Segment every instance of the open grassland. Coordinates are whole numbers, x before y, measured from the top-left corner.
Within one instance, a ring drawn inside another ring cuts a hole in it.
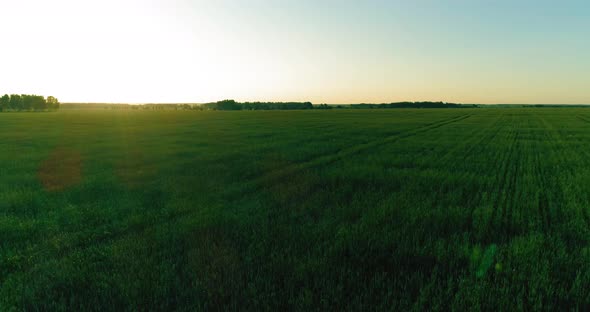
[[[456,309],[460,310],[567,309],[590,309],[590,109],[523,109],[374,110],[222,112],[76,111],[0,114],[0,310],[263,310]]]

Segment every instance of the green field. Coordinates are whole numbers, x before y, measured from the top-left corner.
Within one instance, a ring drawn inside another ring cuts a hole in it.
[[[77,110],[48,113],[0,113],[0,310],[187,310],[439,310],[590,309],[590,110],[581,108],[431,109],[206,112]]]

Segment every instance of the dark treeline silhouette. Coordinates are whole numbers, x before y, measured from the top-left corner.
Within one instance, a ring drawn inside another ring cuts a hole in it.
[[[543,108],[560,108],[567,107],[586,108],[590,107],[589,105],[581,104],[536,104],[534,105],[522,105],[522,107],[526,107]]]
[[[171,103],[167,104],[134,104],[80,103],[67,103],[63,104],[63,108],[68,109],[117,109],[144,110],[296,110],[317,108],[309,102],[248,102],[240,103],[233,100],[224,100],[219,102],[200,104],[187,103],[175,104]]]
[[[396,108],[467,108],[478,107],[478,105],[470,104],[462,104],[439,102],[402,102],[378,104],[348,104],[344,105],[314,104],[310,102],[238,102],[234,100],[225,100],[203,104],[191,103],[143,104],[91,103],[68,103],[62,104],[62,108],[67,109],[102,109],[125,110],[216,110],[225,111],[248,110],[301,110],[320,109],[324,110],[333,109],[373,109]]]
[[[314,107],[311,102],[246,102],[242,103],[231,100],[218,101],[218,102],[202,104],[201,106],[203,109],[222,110],[294,110],[313,109]]]
[[[394,102],[396,103],[372,104],[354,104],[350,105],[350,108],[360,109],[373,108],[455,108],[478,107],[475,105],[469,105],[452,103],[438,102]]]
[[[55,110],[59,109],[60,105],[58,99],[52,96],[46,97],[37,95],[15,94],[10,95],[6,94],[0,97],[0,111],[40,111]]]
[[[123,110],[203,110],[200,106],[202,104],[184,103],[150,104],[133,104],[111,103],[63,103],[61,105],[63,109],[100,109]]]
[[[339,108],[343,108],[343,107],[339,105],[337,106],[333,106],[326,104],[318,104],[320,105],[316,105],[312,108],[317,109],[326,109]]]

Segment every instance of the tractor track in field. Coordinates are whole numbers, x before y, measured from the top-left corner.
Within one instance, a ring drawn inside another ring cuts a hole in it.
[[[462,157],[459,161],[463,162],[467,161],[477,148],[481,146],[484,142],[488,142],[494,139],[500,131],[501,127],[496,127],[503,118],[498,118],[487,127],[483,127],[477,132],[471,134],[470,140],[462,145],[459,145],[449,151],[439,158],[440,163],[444,163],[457,151],[466,146],[468,147],[463,150]],[[474,197],[474,200],[468,205],[470,209],[468,217],[466,221],[466,225],[470,230],[473,226],[473,215],[474,211],[473,207],[476,202],[480,200],[481,192],[477,192]],[[436,192],[433,204],[433,209],[440,202],[445,194],[442,191],[442,187]],[[481,135],[491,128],[497,130],[488,135]],[[441,183],[441,186],[451,178],[448,175]],[[465,173],[461,174],[465,176]]]
[[[517,150],[519,145],[520,131],[517,130],[512,143],[512,149],[509,162],[507,168],[506,179],[504,189],[504,195],[501,207],[501,214],[498,222],[503,230],[501,231],[502,238],[506,240],[511,234],[512,229],[510,227],[512,215],[512,211],[514,207],[515,198],[517,194],[516,189],[516,183],[518,175],[520,171],[520,165],[516,164],[518,160],[517,155],[518,151]]]
[[[542,230],[546,232],[550,231],[552,224],[551,219],[551,213],[549,205],[550,201],[546,193],[549,189],[550,181],[548,181],[548,174],[542,168],[543,163],[538,153],[535,156],[535,165],[536,173],[541,187],[541,191],[539,196],[538,209],[539,213],[542,223]],[[549,133],[548,129],[552,129],[544,119],[540,119],[541,124],[544,126],[544,135],[547,142],[554,142],[554,137]],[[555,150],[553,143],[550,143],[551,149],[556,155]]]
[[[540,222],[540,230],[545,233],[550,231],[552,225],[549,204],[549,199],[546,192],[550,184],[548,180],[548,174],[543,165],[544,163],[539,152],[534,154],[532,168],[533,166],[533,173],[540,189],[537,200],[537,212]],[[542,139],[546,142],[549,142],[553,140],[546,128],[543,128],[543,135]],[[538,150],[542,147],[541,142],[537,141],[535,142]],[[544,127],[543,120],[538,119],[538,120]]]
[[[546,221],[546,229],[550,230],[552,225],[551,221],[552,219],[551,214],[551,210],[549,206],[549,199],[545,193],[545,190],[552,190],[554,195],[558,197],[554,202],[562,202],[561,198],[563,197],[563,191],[560,187],[552,186],[547,178],[548,174],[544,172],[540,169],[542,163],[537,154],[536,160],[537,160],[538,173],[542,186],[543,192],[540,199],[540,205],[543,209],[540,208],[540,211],[543,211],[543,217]],[[551,153],[556,156],[559,163],[566,163],[567,159],[567,155],[564,154],[564,149],[557,147],[555,142],[563,141],[563,137],[560,133],[558,138],[554,134],[554,127],[544,119],[542,117],[540,120],[545,130],[545,136],[547,141],[550,142]],[[587,209],[581,209],[582,217],[588,226],[590,227],[590,218],[588,215]],[[572,175],[574,172],[570,169],[566,169],[568,174]],[[586,122],[590,122],[579,116],[578,118]],[[561,211],[558,211],[554,214],[561,215]],[[560,180],[554,181],[559,184]],[[588,152],[583,154],[588,155]]]
[[[552,145],[552,149],[558,157],[559,163],[565,163],[567,158],[562,149],[557,148]],[[587,208],[581,208],[580,212],[585,223],[588,228],[590,228],[590,214]],[[590,123],[590,119],[589,118],[578,115],[575,117],[585,123]],[[542,121],[547,128],[552,129],[554,128],[551,125],[543,119]],[[590,153],[584,150],[582,150],[580,154],[584,156],[590,156]],[[566,169],[569,175],[574,175],[573,169]],[[563,135],[559,134],[561,141],[564,139]],[[559,194],[562,195],[564,194]]]
[[[510,199],[506,197],[510,195],[508,191],[512,188],[516,178],[516,172],[511,172],[511,164],[513,161],[519,134],[518,128],[514,130],[511,134],[513,134],[508,151],[504,154],[505,156],[501,162],[502,166],[500,177],[494,185],[498,186],[498,189],[496,197],[493,201],[492,213],[489,220],[487,228],[488,228],[486,236],[488,241],[495,241],[499,239],[493,237],[499,225],[501,226],[506,216],[507,202]],[[501,240],[506,237],[504,231],[501,235]]]
[[[551,219],[549,207],[549,202],[547,197],[545,193],[545,188],[546,190],[548,184],[541,169],[541,161],[538,155],[536,155],[535,160],[536,175],[537,175],[542,190],[541,190],[538,201],[538,211],[542,224],[542,229],[544,233],[550,230],[551,224]]]
[[[482,139],[481,137],[477,141],[478,137],[477,135],[485,131],[488,128],[481,128],[477,133],[470,133],[469,140],[465,142],[461,145],[457,145],[452,148],[447,150],[444,154],[438,156],[437,161],[442,164],[446,163],[459,150],[465,146],[468,146],[468,148],[464,149],[463,156],[464,160],[473,150],[477,144],[481,143]],[[435,197],[433,201],[433,209],[441,201],[444,194],[443,189],[444,183],[448,181],[451,178],[447,175],[448,176],[439,183],[439,189],[435,193]],[[426,166],[423,165],[414,167],[414,169],[424,169]]]
[[[590,213],[589,213],[587,208],[582,208],[581,210],[582,216],[588,228],[590,228]],[[576,117],[586,123],[590,123],[590,119],[586,118],[588,117],[583,117],[579,115]],[[583,154],[588,156],[590,153],[583,151]]]
[[[356,145],[341,150],[331,155],[322,155],[302,163],[294,165],[268,173],[243,187],[244,189],[237,191],[238,195],[255,191],[259,185],[284,177],[302,170],[332,163],[345,157],[354,155],[372,148],[433,130],[471,117],[471,114],[465,114],[420,126],[416,128],[380,139]],[[151,229],[201,212],[201,210],[195,210],[193,206],[192,209],[188,209],[183,211],[163,216],[150,222],[132,224],[122,230],[75,242],[58,250],[56,256],[50,258],[55,259],[63,259],[73,254],[74,252],[91,248],[121,239],[127,236],[147,231]],[[34,259],[40,257],[44,257],[43,250],[36,250],[24,256],[30,259]],[[18,272],[29,272],[33,270],[37,263],[31,263],[30,266],[25,265],[26,269],[15,271]],[[226,202],[230,202],[239,196],[225,196]],[[0,278],[3,283],[11,274],[8,275]]]
[[[327,155],[322,155],[301,163],[294,164],[268,173],[244,185],[241,191],[234,195],[239,196],[253,191],[265,183],[271,182],[300,171],[324,165],[330,164],[339,160],[368,150],[380,146],[410,137],[442,127],[446,125],[458,122],[469,118],[472,114],[467,114],[436,122],[405,131],[380,139],[355,145],[340,150],[334,153]]]
[[[474,224],[474,218],[475,208],[483,198],[483,193],[480,189],[475,195],[473,199],[469,205],[470,210],[467,219],[468,224],[470,232],[473,228]],[[479,144],[486,142],[490,142],[494,140],[498,135],[503,128],[502,126],[498,126],[503,118],[501,116],[496,120],[492,126],[497,126],[491,128],[496,130],[487,137],[484,135],[478,143]],[[467,161],[467,156],[463,157],[463,161]]]
[[[462,145],[457,145],[453,148],[449,149],[449,151],[444,153],[444,155],[439,156],[438,161],[444,163],[449,159],[456,159],[452,157],[454,153],[460,150],[465,146],[467,146],[467,148],[463,150],[461,161],[465,161],[471,154],[475,148],[479,146],[487,138],[484,136],[478,137],[478,134],[486,132],[489,127],[483,128],[483,126],[480,130],[470,135],[470,140],[466,142]],[[499,120],[497,120],[491,124],[497,124]]]
[[[509,185],[507,189],[512,191],[509,194],[510,196],[504,200],[502,208],[501,223],[503,225],[503,229],[502,233],[507,240],[513,233],[513,211],[515,208],[515,202],[518,194],[516,186],[517,184],[517,179],[521,171],[521,164],[514,164],[513,169],[510,176]],[[515,140],[516,147],[515,148],[519,146],[520,131],[516,133]]]

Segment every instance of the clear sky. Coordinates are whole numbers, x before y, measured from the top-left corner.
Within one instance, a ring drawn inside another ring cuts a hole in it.
[[[315,103],[344,103],[434,100],[469,103],[590,103],[590,2],[571,0],[480,0],[388,0],[109,0],[0,0],[0,93],[31,93],[56,96],[63,102],[204,102],[230,98],[240,101],[311,101]]]

